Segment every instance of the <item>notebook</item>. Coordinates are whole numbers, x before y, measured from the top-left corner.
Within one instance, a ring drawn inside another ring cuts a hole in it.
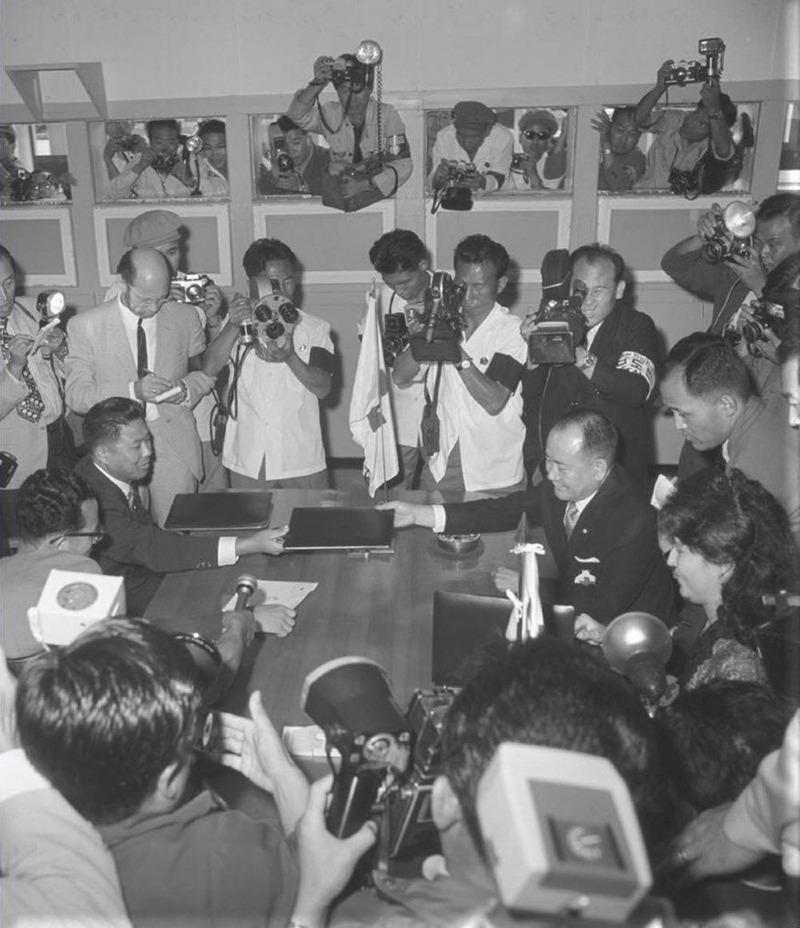
[[[369,508],[328,507],[310,508],[297,507],[292,511],[288,532],[284,540],[284,551],[344,549],[366,549],[391,552],[394,528],[394,511],[381,511]]]
[[[228,491],[228,492],[176,495],[164,526],[168,530],[188,532],[221,532],[243,530],[258,530],[268,527],[271,509],[271,493],[264,491]]]

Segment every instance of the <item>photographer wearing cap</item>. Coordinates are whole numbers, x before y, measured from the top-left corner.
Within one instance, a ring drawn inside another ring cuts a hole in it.
[[[496,115],[490,108],[477,101],[461,101],[455,105],[452,111],[452,123],[439,131],[433,146],[432,159],[433,169],[428,180],[434,190],[446,182],[452,167],[473,168],[462,172],[463,176],[458,179],[458,185],[462,185],[479,195],[496,191],[502,188],[508,177],[513,153],[513,137],[510,131],[497,123]]]
[[[252,287],[260,293],[258,301],[236,294],[231,303],[230,322],[204,355],[203,369],[213,377],[230,360],[231,376],[227,407],[231,414],[226,426],[222,460],[229,472],[233,489],[294,488],[328,488],[328,477],[320,420],[320,401],[330,393],[335,362],[329,323],[295,307],[293,300],[299,288],[299,262],[293,251],[280,240],[264,238],[253,243],[244,255],[243,266]],[[240,342],[240,325],[254,326],[263,292],[271,306],[289,307],[292,322],[280,313],[279,332],[272,338],[262,322],[254,342]]]
[[[731,254],[717,263],[710,262],[704,252],[704,246],[717,232],[722,214],[720,207],[716,206],[699,216],[696,233],[673,246],[662,258],[661,267],[679,285],[701,300],[713,303],[712,319],[708,332],[734,340],[739,352],[752,374],[760,393],[780,393],[776,352],[778,339],[771,330],[766,333],[768,337],[751,343],[741,335],[743,325],[752,320],[752,312],[747,308],[761,297],[767,274],[792,256],[800,253],[800,195],[793,193],[779,193],[767,198],[757,207],[755,233],[747,248],[747,254]]]
[[[314,62],[314,76],[307,86],[296,92],[286,114],[301,129],[323,135],[330,147],[331,159],[324,197],[330,199],[329,205],[350,211],[394,195],[399,187],[407,181],[413,170],[404,123],[393,106],[376,100],[372,95],[373,67],[362,64],[353,54],[345,53],[334,59],[329,56],[321,56]],[[339,101],[319,102],[320,95],[330,81],[334,87]]]
[[[635,189],[672,189],[676,193],[691,195],[714,193],[737,178],[742,168],[742,156],[734,142],[731,130],[737,118],[737,108],[728,95],[721,92],[719,80],[709,79],[701,87],[700,100],[694,110],[687,113],[674,109],[654,110],[655,105],[666,89],[674,66],[674,60],[666,60],[658,70],[655,86],[642,97],[636,108],[636,125],[643,131],[654,133],[655,138],[647,154],[645,175],[635,184]],[[702,172],[692,175],[702,162]]]
[[[581,309],[587,329],[585,339],[575,350],[575,361],[571,364],[529,364],[523,376],[524,421],[526,425],[525,462],[531,474],[544,460],[543,442],[555,422],[575,406],[604,413],[618,429],[621,438],[620,463],[642,492],[648,493],[648,467],[654,462],[651,417],[648,404],[655,385],[658,356],[658,336],[652,319],[623,302],[625,290],[625,265],[621,256],[606,245],[594,244],[580,247],[570,256],[571,292],[581,297]],[[522,323],[521,334],[526,340],[537,330],[536,314],[529,314]]]
[[[136,152],[136,157],[119,174],[108,181],[105,191],[107,200],[115,200],[132,198],[149,199],[180,198],[191,196],[195,188],[195,181],[179,151],[181,147],[181,127],[177,119],[150,120],[146,125],[148,144]]]
[[[533,110],[523,114],[518,123],[520,145],[522,149],[522,156],[515,156],[512,166],[510,187],[514,189],[527,190],[554,190],[562,188],[566,171],[566,126],[559,132],[559,125],[554,115],[548,110]]]

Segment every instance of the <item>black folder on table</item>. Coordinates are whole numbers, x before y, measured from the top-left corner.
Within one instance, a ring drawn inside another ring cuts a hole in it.
[[[434,593],[432,632],[432,683],[442,686],[463,686],[474,673],[483,650],[496,645],[502,647],[508,644],[505,635],[512,611],[512,602],[504,597],[438,591]],[[574,619],[574,610],[570,607],[551,605],[557,596],[558,584],[554,579],[540,578],[539,588],[545,632],[571,642],[573,638],[572,626]],[[566,608],[570,612],[567,621],[561,620],[558,613]]]
[[[230,491],[217,493],[177,494],[164,525],[164,529],[187,532],[221,532],[243,530],[259,530],[268,526],[271,512],[271,493],[264,491]]]
[[[288,532],[284,540],[284,551],[344,549],[365,549],[381,551],[391,551],[394,527],[394,510],[382,511],[370,508],[328,507],[308,508],[298,507],[292,510]]]
[[[433,604],[432,657],[432,683],[438,686],[463,686],[475,672],[480,654],[485,647],[495,645],[503,647],[507,644],[505,634],[512,611],[512,603],[506,598],[436,591]]]

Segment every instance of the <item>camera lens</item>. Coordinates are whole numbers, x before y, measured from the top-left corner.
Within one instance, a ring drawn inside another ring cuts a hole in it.
[[[257,321],[261,323],[269,323],[272,318],[271,310],[265,305],[259,305],[255,307],[254,314]]]
[[[284,302],[279,307],[278,311],[284,322],[290,325],[294,325],[298,321],[299,313],[297,309],[290,302]]]
[[[276,320],[274,320],[268,324],[265,329],[265,333],[267,337],[273,340],[279,339],[285,332],[285,328],[282,323]]]
[[[725,244],[716,239],[710,239],[703,245],[703,253],[706,260],[712,263],[717,263],[723,260],[726,251]]]
[[[742,324],[741,334],[748,343],[753,343],[764,339],[765,335],[765,329],[761,324],[755,321]]]

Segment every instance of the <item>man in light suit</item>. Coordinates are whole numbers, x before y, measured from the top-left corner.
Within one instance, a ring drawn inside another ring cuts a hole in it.
[[[199,369],[199,357],[205,349],[204,333],[194,306],[170,300],[171,269],[165,257],[153,248],[135,248],[124,254],[117,269],[124,285],[119,297],[73,318],[68,327],[70,349],[65,363],[67,407],[83,415],[97,402],[113,396],[129,397],[145,404],[147,422],[153,437],[155,460],[149,485],[152,516],[162,526],[176,494],[195,492],[202,474],[200,443],[191,408],[210,390],[214,382]],[[162,394],[175,388],[175,393],[162,399]]]
[[[378,507],[395,509],[395,526],[417,524],[455,535],[479,531],[507,531],[515,528],[524,512],[531,524],[540,524],[559,571],[561,601],[574,605],[576,616],[576,635],[598,641],[605,625],[624,612],[637,610],[649,612],[670,623],[673,617],[674,597],[670,576],[658,546],[654,510],[642,501],[632,483],[616,462],[617,431],[605,414],[579,408],[562,417],[552,428],[546,441],[546,482],[506,497],[435,506],[397,502]]]

